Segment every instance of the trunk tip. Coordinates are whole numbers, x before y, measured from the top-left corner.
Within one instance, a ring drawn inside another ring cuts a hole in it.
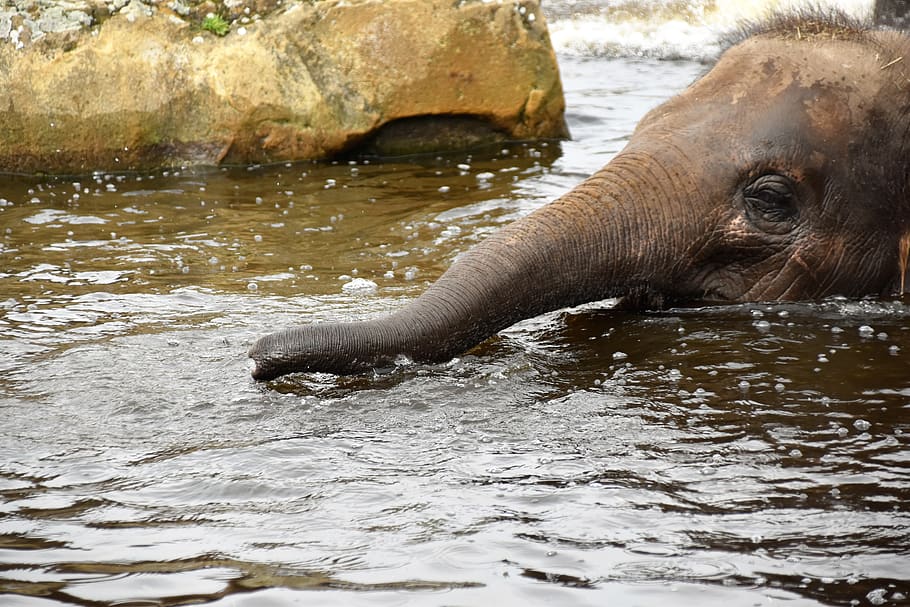
[[[251,372],[252,378],[257,381],[268,381],[286,373],[281,370],[274,357],[269,355],[269,349],[263,345],[264,338],[260,338],[252,345],[248,352],[248,357],[252,359],[253,365]]]

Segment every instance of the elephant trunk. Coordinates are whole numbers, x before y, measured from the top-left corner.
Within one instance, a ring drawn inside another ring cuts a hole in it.
[[[249,352],[255,363],[253,378],[264,381],[290,372],[315,371],[348,374],[389,366],[402,356],[421,363],[447,361],[515,322],[554,310],[650,288],[654,268],[665,268],[669,262],[669,246],[653,247],[654,226],[643,225],[650,219],[634,212],[644,187],[641,179],[635,177],[634,164],[619,158],[561,198],[508,226],[464,254],[425,293],[396,313],[384,318],[359,322],[300,326],[268,335],[256,341]]]

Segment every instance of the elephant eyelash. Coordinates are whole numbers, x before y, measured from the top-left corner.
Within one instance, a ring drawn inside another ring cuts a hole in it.
[[[761,228],[774,228],[768,231],[778,232],[785,231],[787,227],[792,227],[798,214],[798,198],[797,185],[790,177],[777,173],[766,173],[755,178],[743,188],[742,195],[750,219]]]

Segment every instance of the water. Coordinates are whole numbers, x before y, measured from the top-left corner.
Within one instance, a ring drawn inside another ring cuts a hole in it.
[[[593,305],[523,322],[448,365],[406,365],[379,377],[292,376],[263,387],[251,382],[245,350],[256,336],[295,322],[363,318],[393,310],[421,292],[457,255],[501,225],[558,196],[615,155],[641,114],[686,85],[705,68],[699,61],[575,54],[560,47],[573,142],[513,146],[411,163],[273,166],[147,175],[100,175],[48,180],[3,178],[0,194],[0,605],[485,605],[752,605],[786,601],[792,605],[905,605],[910,594],[910,457],[910,300],[835,300],[809,304],[750,305],[631,314]]]

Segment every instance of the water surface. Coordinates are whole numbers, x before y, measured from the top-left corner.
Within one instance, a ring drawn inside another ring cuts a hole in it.
[[[448,365],[404,367],[380,376],[297,375],[261,386],[251,381],[245,351],[256,336],[293,323],[368,318],[395,309],[422,292],[458,255],[490,232],[561,194],[617,153],[641,114],[690,82],[705,67],[697,62],[562,56],[573,142],[524,144],[409,162],[316,164],[51,179],[3,178],[0,189],[0,601],[4,605],[566,605],[906,605],[910,591],[910,415],[910,301],[834,300],[812,304],[751,305],[632,314],[594,305],[523,322]]]

